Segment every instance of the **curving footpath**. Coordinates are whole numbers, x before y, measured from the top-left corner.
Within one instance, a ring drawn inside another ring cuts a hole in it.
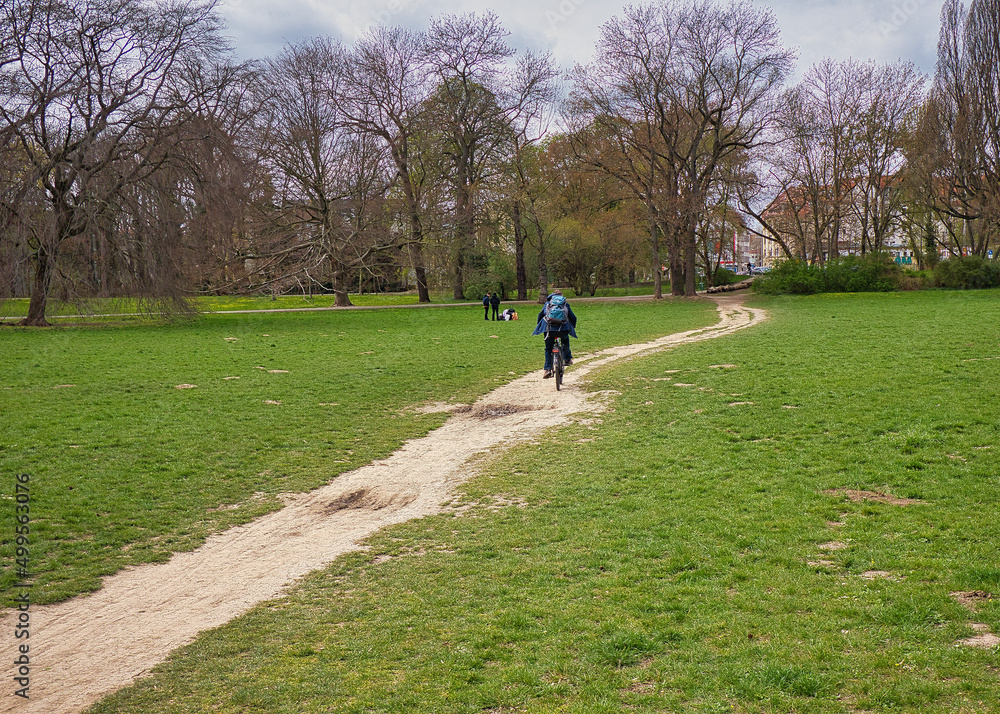
[[[316,491],[288,497],[285,508],[242,526],[214,535],[195,551],[176,554],[167,563],[144,565],[106,578],[100,591],[59,604],[32,608],[32,664],[30,702],[11,695],[3,697],[0,712],[76,713],[118,689],[127,686],[205,630],[225,623],[261,602],[280,596],[293,581],[351,551],[361,549],[361,541],[382,527],[443,511],[455,487],[474,475],[473,457],[502,450],[576,416],[596,413],[602,408],[598,399],[578,386],[594,370],[633,356],[727,335],[758,323],[766,317],[764,311],[743,306],[739,295],[714,295],[721,318],[714,326],[671,335],[646,343],[612,348],[577,358],[561,393],[542,381],[541,370],[518,379],[482,397],[471,407],[456,408],[445,424],[421,438],[410,441],[391,456],[340,476]],[[3,618],[0,631],[13,632],[12,612]],[[491,429],[480,427],[483,418],[490,419]]]

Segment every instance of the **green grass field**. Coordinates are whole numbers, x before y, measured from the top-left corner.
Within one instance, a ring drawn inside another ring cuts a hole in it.
[[[2,488],[12,506],[13,473],[30,473],[35,510],[32,519],[34,598],[39,604],[64,599],[99,586],[100,578],[130,564],[165,560],[172,552],[194,548],[210,533],[279,507],[279,493],[310,490],[344,472],[392,452],[406,440],[425,433],[442,422],[444,414],[420,414],[411,408],[429,402],[468,402],[504,382],[541,366],[542,340],[530,337],[533,321],[483,322],[479,307],[269,314],[214,314],[170,324],[45,329],[0,328],[0,389],[6,414],[0,429],[0,469],[10,476]],[[583,309],[580,349],[597,349],[624,341],[642,340],[716,319],[710,303],[606,303]],[[3,573],[2,588],[18,580],[12,568]],[[5,549],[11,546],[12,529],[1,532]]]
[[[78,318],[88,321],[121,323],[125,322],[146,324],[152,321],[143,313],[156,312],[159,306],[127,298],[89,299],[81,303],[49,301],[47,313],[49,319],[64,322]],[[193,312],[235,311],[240,310],[302,310],[333,307],[335,297],[331,294],[312,295],[250,296],[205,296],[192,299],[189,306]],[[351,303],[359,307],[418,305],[417,292],[379,293],[350,294]],[[12,324],[27,314],[29,303],[27,298],[0,299],[0,320]],[[634,286],[598,289],[594,297],[598,298],[652,295],[652,286],[639,284]],[[432,304],[437,305],[479,303],[478,298],[473,297],[468,300],[455,300],[450,293],[436,292],[431,294]],[[516,303],[518,310],[523,303],[517,303],[510,293],[501,306],[506,307]],[[528,290],[528,302],[535,302],[538,297],[538,290]],[[567,289],[566,294],[569,298],[583,297],[590,298],[589,294],[577,296],[572,289]],[[663,287],[669,294],[669,284]]]
[[[467,510],[390,527],[369,540],[370,550],[346,556],[306,579],[284,599],[264,604],[177,652],[150,677],[94,706],[91,712],[997,712],[1000,692],[997,651],[959,646],[979,622],[1000,633],[1000,591],[997,367],[1000,362],[998,291],[752,298],[772,319],[747,331],[620,364],[596,377],[590,387],[619,393],[599,421],[572,425],[494,460],[461,491]],[[14,397],[17,430],[4,440],[4,472],[32,470],[50,512],[51,546],[62,555],[45,587],[52,597],[93,585],[103,562],[112,570],[139,552],[160,557],[224,525],[212,504],[250,502],[224,518],[244,519],[273,506],[273,493],[312,487],[340,470],[371,459],[441,418],[406,413],[410,403],[469,400],[493,385],[538,366],[537,344],[525,336],[530,322],[490,325],[452,308],[285,316],[213,316],[175,327],[0,333],[6,359],[1,384]],[[592,325],[576,351],[630,342],[712,321],[705,302],[581,306],[581,325]],[[145,509],[164,521],[113,528]],[[977,593],[977,613],[957,601],[957,591]],[[341,362],[362,376],[349,386]]]

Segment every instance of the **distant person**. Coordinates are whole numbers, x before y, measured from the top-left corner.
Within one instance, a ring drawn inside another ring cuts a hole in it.
[[[484,296],[482,302],[485,310],[484,315],[484,320],[489,320],[490,302],[490,294],[487,292]]]
[[[552,378],[553,357],[552,352],[556,338],[560,339],[561,351],[566,365],[572,364],[572,356],[570,348],[570,336],[577,337],[575,330],[577,319],[570,306],[559,289],[555,289],[550,293],[538,316],[538,320],[533,335],[545,334],[545,357],[543,378]]]
[[[492,319],[495,321],[499,320],[499,306],[501,302],[499,297],[496,292],[493,292],[490,297],[489,303],[492,310]]]

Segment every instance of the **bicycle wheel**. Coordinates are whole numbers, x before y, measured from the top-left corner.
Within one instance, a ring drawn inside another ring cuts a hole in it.
[[[559,391],[563,382],[564,364],[561,346],[558,341],[555,344],[553,355],[553,364],[554,378],[557,391]]]

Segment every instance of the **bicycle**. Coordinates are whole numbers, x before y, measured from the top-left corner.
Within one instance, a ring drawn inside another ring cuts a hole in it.
[[[562,348],[562,339],[568,339],[568,337],[561,338],[557,337],[553,339],[552,353],[553,357],[552,363],[553,375],[557,391],[560,391],[563,380],[565,365]]]

